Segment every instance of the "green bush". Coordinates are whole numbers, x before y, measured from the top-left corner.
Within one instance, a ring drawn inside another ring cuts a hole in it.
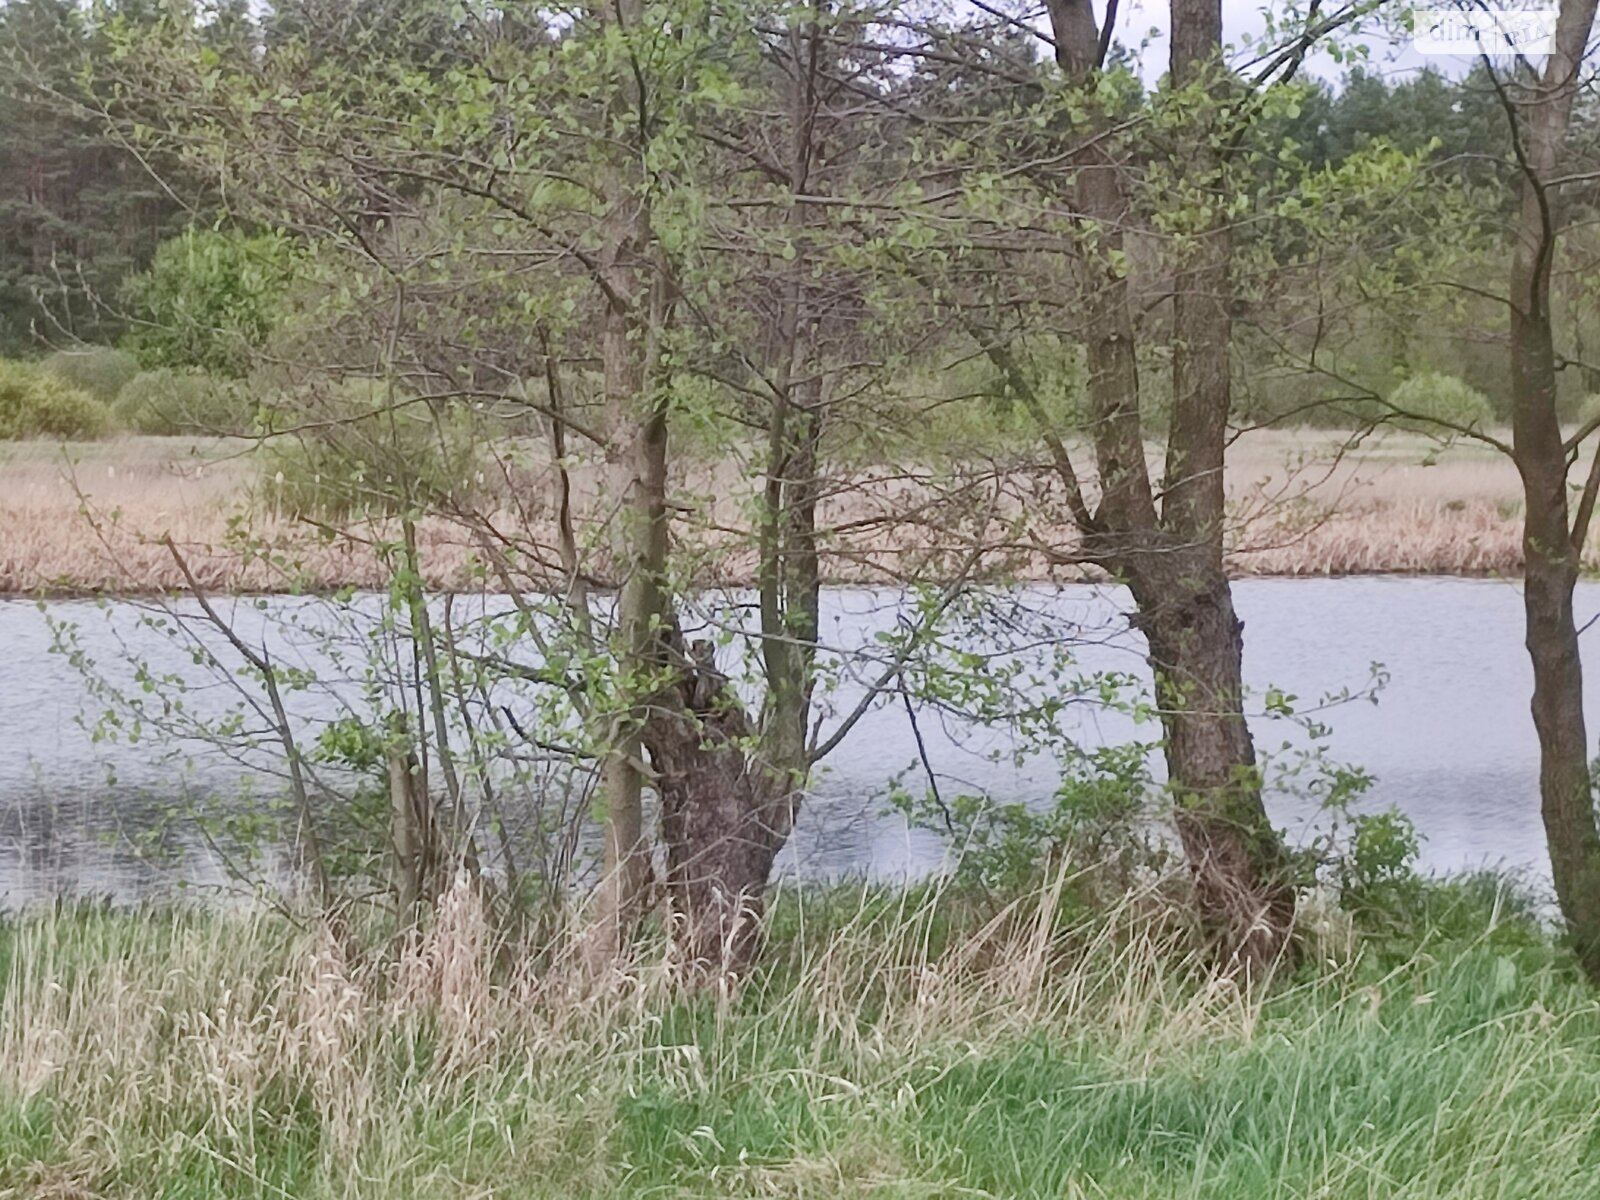
[[[1348,845],[1334,867],[1341,907],[1359,917],[1375,915],[1392,918],[1403,911],[1411,911],[1424,883],[1415,868],[1420,855],[1420,837],[1413,822],[1395,808],[1378,812],[1352,814]]]
[[[1595,393],[1587,396],[1579,403],[1577,411],[1577,419],[1580,424],[1585,424],[1594,420],[1600,419],[1600,393]]]
[[[42,364],[45,369],[65,382],[105,404],[111,404],[125,386],[138,374],[139,364],[132,355],[112,347],[88,346],[79,349],[57,351],[46,358]]]
[[[270,508],[284,515],[325,519],[390,515],[449,502],[468,504],[482,486],[482,464],[468,414],[456,409],[439,412],[424,403],[399,397],[392,401],[383,385],[367,380],[328,384],[296,393],[262,409],[262,427],[269,435],[261,457],[264,497]]]
[[[1487,397],[1456,377],[1434,372],[1413,375],[1394,389],[1388,400],[1392,408],[1408,414],[1393,421],[1401,427],[1426,432],[1445,432],[1448,425],[1462,428],[1487,426],[1494,418],[1493,408]]]
[[[67,383],[58,376],[37,366],[0,360],[0,439],[43,437],[86,439],[104,436],[110,424],[108,407],[84,391]]]
[[[247,373],[255,353],[278,325],[283,297],[295,269],[295,252],[290,240],[272,233],[247,237],[231,231],[191,230],[161,245],[149,270],[125,280],[121,299],[138,320],[123,341],[145,367],[199,368],[213,375],[237,378]]]
[[[124,387],[112,410],[118,424],[135,433],[166,436],[185,434],[240,435],[251,432],[256,411],[245,388],[233,382],[214,379],[200,372],[164,368],[140,373]]]
[[[1133,873],[1165,861],[1166,850],[1147,834],[1152,789],[1144,746],[1138,742],[1074,753],[1063,761],[1060,783],[1049,805],[1036,805],[962,793],[946,798],[930,791],[919,794],[895,781],[887,800],[914,827],[947,840],[953,859],[952,879],[958,884],[971,884],[986,892],[1006,892],[1035,886],[1053,870],[1070,863],[1076,880],[1071,891],[1081,900],[1094,872],[1126,883]]]
[[[907,364],[884,395],[863,403],[850,419],[831,423],[824,453],[833,461],[849,465],[893,461],[968,461],[974,458],[1030,456],[1038,451],[1040,421],[999,368],[977,347],[954,345],[942,347],[934,369]],[[1027,389],[1035,396],[1052,431],[1069,438],[1088,427],[1082,351],[1048,336],[1012,347],[1015,364]]]

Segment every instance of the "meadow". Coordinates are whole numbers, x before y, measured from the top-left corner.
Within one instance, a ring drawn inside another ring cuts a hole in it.
[[[763,968],[735,991],[692,996],[672,987],[672,964],[646,944],[632,962],[599,982],[568,969],[559,949],[493,941],[469,891],[451,894],[427,932],[396,947],[376,930],[263,911],[54,909],[0,924],[0,1196],[78,1200],[144,1197],[781,1197],[1409,1198],[1589,1198],[1600,1184],[1600,1009],[1567,960],[1501,882],[1485,878],[1427,885],[1370,927],[1313,901],[1303,914],[1304,959],[1254,990],[1205,969],[1176,910],[1151,890],[1092,911],[1070,905],[1062,878],[1002,905],[929,890],[785,894],[774,911]]]

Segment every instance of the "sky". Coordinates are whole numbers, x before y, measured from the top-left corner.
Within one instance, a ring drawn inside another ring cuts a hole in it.
[[[1376,26],[1350,40],[1366,47],[1364,68],[1390,78],[1413,74],[1429,66],[1450,75],[1463,75],[1475,62],[1473,55],[1425,55],[1417,51],[1409,34],[1399,29],[1387,29]],[[1139,49],[1140,73],[1152,85],[1166,69],[1169,51],[1167,36],[1168,0],[1121,0],[1115,36],[1123,45]],[[1235,62],[1253,59],[1252,43],[1257,45],[1268,27],[1262,0],[1223,0],[1224,36],[1233,48]],[[1309,56],[1302,70],[1335,85],[1350,68],[1323,51]],[[1450,7],[1449,0],[1422,0],[1429,7]],[[1103,21],[1105,0],[1094,0],[1098,16]],[[1325,12],[1335,11],[1335,3],[1324,3]],[[1284,5],[1271,6],[1282,14]]]

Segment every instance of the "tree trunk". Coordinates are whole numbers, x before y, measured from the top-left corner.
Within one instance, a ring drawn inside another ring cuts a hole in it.
[[[1229,963],[1259,977],[1286,950],[1296,904],[1283,846],[1265,811],[1251,736],[1242,711],[1242,633],[1223,566],[1224,454],[1231,393],[1228,352],[1229,243],[1213,129],[1201,128],[1182,170],[1194,173],[1217,196],[1180,271],[1174,323],[1174,417],[1168,441],[1167,476],[1159,515],[1145,459],[1136,350],[1122,233],[1130,206],[1120,163],[1106,140],[1095,137],[1077,158],[1073,196],[1089,230],[1078,267],[1100,502],[1092,518],[1075,502],[1087,553],[1129,584],[1138,611],[1134,621],[1147,638],[1162,719],[1169,781],[1176,800],[1176,823],[1195,884],[1197,909]],[[1181,86],[1217,66],[1222,17],[1217,0],[1177,0],[1173,5],[1173,76]],[[1104,46],[1088,0],[1050,0],[1058,63],[1073,81],[1088,85],[1099,71]],[[1079,491],[1062,441],[1051,447],[1070,497]]]
[[[1286,950],[1295,912],[1295,896],[1285,851],[1265,812],[1251,734],[1243,714],[1242,623],[1236,615],[1223,559],[1226,507],[1225,454],[1231,406],[1231,236],[1226,149],[1233,139],[1234,83],[1221,60],[1222,16],[1220,0],[1172,0],[1172,85],[1204,94],[1212,103],[1193,105],[1181,169],[1198,201],[1193,237],[1175,246],[1172,373],[1174,410],[1168,440],[1161,524],[1178,549],[1159,564],[1178,567],[1175,576],[1148,602],[1146,624],[1165,727],[1169,776],[1178,783],[1176,822],[1195,876],[1200,908],[1243,966],[1258,973]]]
[[[1534,680],[1532,713],[1539,741],[1541,810],[1557,897],[1576,954],[1590,980],[1600,984],[1600,829],[1596,828],[1583,697],[1581,658],[1573,610],[1574,562],[1549,555],[1525,537],[1525,581],[1526,644],[1532,661]],[[1531,504],[1527,524],[1534,524]]]
[[[402,926],[414,925],[424,904],[437,894],[440,852],[438,832],[428,787],[410,743],[404,714],[395,713],[391,720],[391,744],[388,750],[388,770],[393,881],[398,916]]]
[[[1175,803],[1175,821],[1192,874],[1199,914],[1230,963],[1259,978],[1285,950],[1296,908],[1284,849],[1265,812],[1251,734],[1242,712],[1242,623],[1236,616],[1226,575],[1206,562],[1204,553],[1176,551],[1169,557],[1127,572],[1138,609],[1136,623],[1148,641],[1164,735],[1165,758]]]
[[[1555,357],[1549,313],[1544,224],[1533,197],[1513,263],[1511,334],[1514,450],[1524,489],[1524,598],[1527,646],[1534,674],[1532,713],[1541,751],[1540,786],[1541,810],[1559,905],[1586,974],[1600,983],[1600,832],[1595,818],[1584,705],[1581,658],[1573,600],[1584,531],[1571,529],[1567,490],[1567,454],[1557,416]]]
[[[1526,127],[1526,146],[1519,145],[1522,193],[1510,274],[1510,338],[1513,396],[1513,451],[1523,484],[1526,642],[1534,674],[1532,713],[1541,751],[1541,807],[1558,901],[1579,961],[1592,982],[1600,983],[1600,828],[1596,821],[1584,708],[1581,658],[1572,597],[1600,474],[1598,458],[1575,520],[1570,518],[1567,493],[1568,452],[1557,415],[1556,360],[1550,304],[1552,266],[1560,230],[1558,197],[1547,183],[1558,175],[1576,91],[1576,79],[1595,18],[1596,0],[1565,0],[1558,17],[1556,43],[1521,115],[1504,91],[1508,121]]]
[[[796,787],[788,773],[771,771],[746,753],[752,725],[727,679],[716,670],[710,642],[697,642],[682,654],[676,679],[658,695],[645,733],[661,807],[673,941],[686,979],[695,984],[719,983],[745,974],[758,952],[765,892],[775,858],[792,828]]]
[[[668,536],[666,504],[667,434],[665,415],[654,377],[658,340],[670,309],[667,274],[658,252],[642,166],[645,144],[621,145],[602,183],[608,209],[602,223],[603,249],[597,279],[604,301],[601,349],[608,443],[609,502],[616,506],[612,529],[613,567],[619,582],[613,650],[619,692],[605,737],[600,783],[604,837],[604,862],[585,950],[590,970],[601,971],[621,952],[648,906],[653,872],[641,814],[644,773],[642,734],[662,657],[659,632],[668,607],[663,592]],[[647,138],[642,116],[649,102],[641,76],[629,65],[620,65],[612,107],[624,118],[617,124]],[[629,37],[642,21],[641,0],[617,0],[597,10]]]
[[[663,663],[659,643],[666,607],[662,589],[667,550],[665,414],[649,396],[644,354],[631,312],[609,305],[603,339],[604,368],[613,437],[611,475],[617,511],[614,535],[616,569],[621,575],[613,646],[621,696],[610,721],[600,779],[604,826],[604,872],[598,888],[588,950],[591,967],[599,968],[619,954],[648,905],[653,873],[643,826],[642,803],[644,776],[642,732],[649,718],[650,696]]]
[[[1174,86],[1197,90],[1212,102],[1206,106],[1195,102],[1184,139],[1184,161],[1179,165],[1189,191],[1198,197],[1192,236],[1174,240],[1172,372],[1173,414],[1168,443],[1162,505],[1163,525],[1203,559],[1205,574],[1223,579],[1222,558],[1226,494],[1224,474],[1228,421],[1231,409],[1231,233],[1227,208],[1230,191],[1221,147],[1230,139],[1231,81],[1220,60],[1222,21],[1220,0],[1172,0],[1171,74]]]
[[[819,566],[816,539],[819,455],[824,403],[816,338],[820,323],[812,297],[817,285],[806,237],[813,215],[811,170],[819,150],[818,118],[824,42],[818,9],[793,11],[785,46],[791,74],[785,227],[797,252],[778,278],[782,288],[763,387],[771,394],[765,479],[758,522],[757,577],[765,695],[759,721],[753,724],[733,689],[716,670],[710,643],[697,643],[686,652],[669,615],[664,623],[675,676],[654,699],[644,733],[660,801],[673,941],[691,983],[724,983],[749,971],[758,951],[765,894],[774,861],[791,831],[809,768],[807,739],[819,608]]]

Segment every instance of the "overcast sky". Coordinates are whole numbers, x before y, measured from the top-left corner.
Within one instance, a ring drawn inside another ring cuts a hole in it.
[[[1168,24],[1168,0],[1121,0],[1116,33],[1119,43],[1138,50],[1141,75],[1152,84],[1167,68],[1169,48],[1165,32]],[[1416,51],[1408,34],[1399,30],[1388,30],[1374,25],[1356,39],[1367,47],[1366,69],[1389,76],[1410,74],[1428,65],[1452,75],[1462,74],[1473,64],[1469,56],[1424,56]],[[1235,61],[1247,61],[1255,56],[1251,43],[1258,43],[1266,28],[1262,0],[1223,0],[1224,36],[1233,48]],[[1305,70],[1334,84],[1349,70],[1322,52],[1307,59]],[[1450,7],[1449,0],[1420,0],[1419,7]],[[1096,8],[1103,20],[1104,0],[1095,0]],[[1333,4],[1325,4],[1325,12],[1335,11]],[[1274,5],[1274,11],[1283,12],[1283,5]]]

